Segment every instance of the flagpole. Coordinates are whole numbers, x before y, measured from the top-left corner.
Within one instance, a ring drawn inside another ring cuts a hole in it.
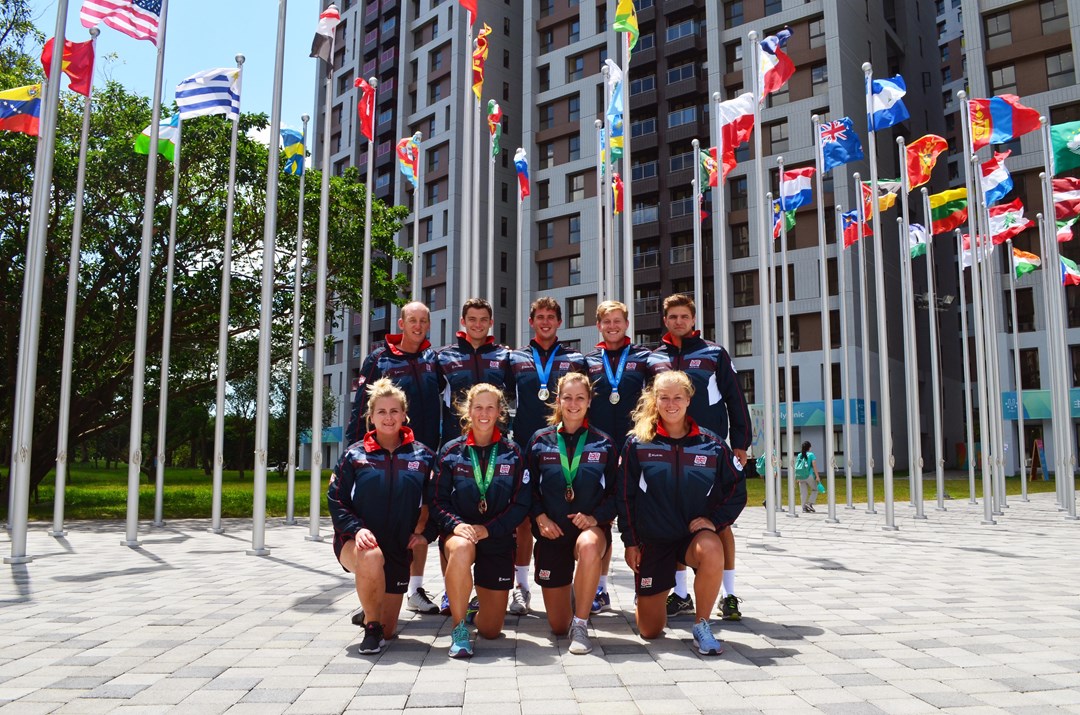
[[[897,137],[900,173],[900,196],[901,200],[900,215],[897,220],[899,228],[899,250],[902,272],[902,282],[903,310],[905,326],[905,380],[908,423],[910,497],[915,509],[914,520],[926,519],[923,500],[923,461],[921,445],[921,414],[916,366],[918,359],[918,342],[914,306],[914,287],[909,218],[910,203],[905,141],[903,137]],[[871,197],[874,202],[879,202],[876,189]],[[931,315],[936,308],[931,301],[929,309]]]
[[[608,120],[612,98],[612,87],[610,83],[610,69],[606,63],[601,70],[604,80],[604,117],[603,148],[601,164],[603,180],[600,185],[604,193],[602,257],[601,272],[603,276],[605,294],[608,299],[618,300],[615,278],[615,243],[614,198],[613,194],[615,161],[612,156],[611,133],[613,128]],[[624,105],[628,103],[628,88],[624,88]],[[632,296],[627,297],[623,299],[632,306]],[[623,133],[626,134],[626,126],[624,121]]]
[[[143,420],[150,279],[150,267],[154,226],[154,216],[163,75],[165,50],[168,0],[162,0],[157,45],[157,60],[154,86],[145,190],[139,276],[138,298],[133,367],[132,405],[129,438],[128,486],[125,539],[121,545],[138,548],[138,515],[140,474],[142,457]]]
[[[981,254],[977,223],[974,219],[978,208],[972,206],[974,196],[971,164],[974,157],[972,149],[969,108],[965,90],[959,90],[956,95],[960,101],[961,109],[963,163],[965,174],[965,186],[969,204],[968,219],[971,238],[972,258],[971,262],[972,278],[973,320],[975,331],[975,348],[976,378],[978,385],[980,436],[985,451],[985,443],[988,433],[987,427],[988,395],[986,368],[983,358],[984,334],[982,318],[982,302],[980,284],[978,279]],[[991,491],[990,461],[984,457],[980,459],[984,494],[984,512],[983,525],[994,525]]]
[[[692,143],[694,158],[692,188],[694,199],[693,213],[694,217],[693,246],[694,274],[693,275],[695,301],[703,310],[704,306],[702,234],[701,203],[704,189],[701,184],[701,151],[699,139],[694,138]]]
[[[820,304],[822,326],[823,396],[826,423],[824,439],[826,459],[826,473],[828,512],[827,523],[837,523],[835,491],[835,434],[833,404],[834,389],[832,379],[831,317],[827,262],[826,232],[822,168],[823,164],[823,149],[820,137],[820,117],[816,114],[811,117],[813,125],[815,152],[815,190],[817,215]],[[842,244],[842,233],[836,233],[837,240]]]
[[[472,253],[475,269],[469,271],[470,281],[470,296],[479,296],[481,290],[480,269],[481,264],[480,217],[480,192],[474,190],[472,196],[472,210],[473,214],[472,223],[473,229],[470,235],[470,240],[472,244]],[[482,171],[482,163],[481,159],[482,151],[481,141],[479,137],[474,137],[473,145],[474,175],[473,184],[478,186]],[[478,98],[474,105],[474,123],[472,130],[475,135],[483,124],[481,103]]]
[[[604,188],[604,176],[603,165],[606,160],[604,151],[605,143],[603,123],[600,119],[595,119],[594,124],[598,141],[598,157],[596,182],[597,192],[598,222],[598,243],[597,304],[603,302],[607,296],[605,268],[606,268],[605,251],[605,222],[607,214],[607,203]]]
[[[279,6],[270,129],[269,135],[272,139],[268,160],[265,221],[264,227],[259,339],[259,352],[256,409],[253,493],[252,546],[247,555],[268,556],[271,550],[265,546],[265,527],[267,464],[267,454],[269,434],[269,401],[271,366],[272,299],[274,286],[278,188],[280,156],[278,141],[280,134],[287,0],[279,0]]]
[[[974,421],[968,337],[967,306],[963,259],[964,252],[962,234],[958,228],[953,231],[957,242],[959,281],[959,307],[961,323],[961,337],[963,366],[967,456],[969,483],[969,504],[977,504],[975,478],[974,455]],[[932,216],[928,197],[926,197],[924,207],[932,233]]]
[[[73,347],[75,328],[75,315],[78,292],[81,245],[88,139],[92,111],[91,94],[87,93],[84,102],[83,122],[81,130],[71,245],[69,258],[68,285],[65,311],[61,387],[59,406],[53,530],[49,534],[58,538],[66,535],[63,529],[66,485],[68,467],[68,451],[72,382]],[[96,42],[100,31],[96,26],[89,30],[92,51],[96,51]]]
[[[712,145],[717,147],[717,177],[716,186],[712,187],[713,209],[714,273],[716,340],[727,349],[732,349],[730,330],[728,276],[727,216],[723,186],[724,182],[722,161],[724,152],[721,114],[719,110],[723,95],[719,91],[713,93],[716,138]]]
[[[306,113],[301,116],[302,122],[302,140],[303,144],[301,158],[298,209],[297,238],[294,265],[294,274],[291,353],[289,424],[287,469],[286,525],[295,525],[295,482],[297,462],[298,383],[301,317],[301,297],[302,284],[305,188],[307,168],[306,145],[307,128],[310,116]]]
[[[766,507],[766,536],[780,536],[776,523],[776,454],[770,454],[773,448],[773,381],[775,377],[770,356],[773,348],[769,343],[770,323],[774,320],[769,299],[769,255],[771,251],[769,224],[768,218],[772,203],[768,201],[758,208],[761,235],[758,244],[758,277],[760,320],[762,327],[762,339],[760,343],[762,362],[762,400],[764,421]],[[761,198],[766,195],[760,126],[762,98],[760,88],[760,44],[757,31],[752,30],[748,34],[751,50],[752,63],[751,72],[754,90],[754,127],[759,130],[753,132],[755,165],[756,195]]]
[[[1055,335],[1058,343],[1059,366],[1058,371],[1062,388],[1058,397],[1061,404],[1062,423],[1064,431],[1071,433],[1072,419],[1068,388],[1069,383],[1064,363],[1066,352],[1064,321],[1063,287],[1058,285],[1053,292],[1055,303],[1055,309],[1053,315],[1056,325]],[[1044,203],[1046,207],[1047,241],[1050,246],[1055,270],[1060,274],[1060,255],[1056,237],[1052,240],[1049,238],[1054,219],[1049,217],[1055,215],[1053,209],[1052,178],[1055,172],[1052,139],[1050,133],[1051,126],[1046,117],[1040,117],[1041,124],[1046,175],[1043,179]],[[1063,463],[1066,470],[1063,495],[1066,501],[1065,507],[1067,512],[1066,519],[1073,520],[1077,519],[1074,472],[1076,461],[1071,434],[1066,441]]]
[[[844,467],[846,487],[846,509],[854,509],[853,498],[853,480],[851,454],[851,416],[850,371],[848,360],[848,351],[849,343],[847,323],[846,274],[846,248],[843,244],[843,230],[842,209],[840,205],[836,205],[834,210],[835,214],[835,232],[838,244],[837,252],[840,334],[841,373],[843,412],[843,434],[845,463]]]
[[[1056,235],[1051,239],[1050,221],[1044,216],[1040,231],[1041,251],[1047,272],[1043,283],[1047,322],[1048,346],[1047,354],[1051,388],[1051,423],[1054,440],[1054,452],[1052,462],[1055,466],[1055,494],[1059,511],[1065,510],[1064,482],[1059,455],[1063,432],[1061,416],[1063,413],[1055,390],[1059,388],[1057,367],[1058,355],[1051,335],[1056,327],[1055,312],[1055,302],[1053,294],[1055,282],[1060,281],[1061,266],[1059,261],[1056,267],[1056,272],[1051,273],[1052,269],[1050,243],[1056,241]],[[1047,172],[1040,172],[1040,182],[1046,182]],[[1042,185],[1044,203],[1046,202],[1045,187]]]
[[[488,206],[487,216],[488,226],[487,269],[486,295],[492,305],[497,304],[494,289],[495,280],[494,276],[495,270],[495,228],[494,224],[495,184],[494,180],[495,174],[494,141],[495,137],[494,133],[489,133],[488,190],[487,202]]]
[[[986,270],[982,273],[983,284],[986,327],[988,338],[987,350],[988,380],[987,388],[991,397],[988,401],[990,412],[991,437],[993,448],[992,472],[994,481],[995,514],[1002,515],[1007,505],[1003,460],[1004,450],[1003,417],[1001,411],[1001,376],[998,339],[998,296],[1002,295],[993,264],[988,260]],[[980,219],[986,227],[987,250],[993,250],[993,228],[990,222],[989,211],[981,181],[976,182]]]
[[[470,193],[474,193],[471,161],[472,157],[472,103],[470,97],[472,91],[472,53],[474,49],[474,39],[472,33],[473,16],[471,11],[466,11],[465,41],[466,49],[466,79],[464,83],[464,102],[462,120],[461,153],[461,202],[458,208],[461,214],[461,222],[460,259],[458,269],[458,281],[460,294],[458,303],[462,304],[471,297],[471,280],[469,276],[473,262],[472,249],[472,204]]]
[[[629,98],[630,76],[630,48],[625,38],[620,38],[622,46],[622,55],[623,131],[623,169],[622,176],[628,177],[623,183],[623,200],[622,251],[623,263],[622,267],[624,301],[633,306],[634,297],[633,255],[634,251],[633,230],[633,185],[631,150],[632,135],[631,106]],[[633,337],[634,317],[630,315],[627,333]]]
[[[1012,326],[1014,382],[1016,393],[1019,467],[1021,480],[1022,496],[1022,501],[1027,502],[1027,484],[1025,462],[1026,451],[1024,429],[1024,421],[1022,403],[1022,389],[1020,364],[1016,291],[1016,266],[1012,238],[1005,241],[1008,247],[1010,272],[1009,277],[1011,317]]]
[[[227,379],[227,357],[229,333],[229,318],[231,295],[231,282],[235,193],[235,182],[239,118],[233,124],[231,133],[229,174],[225,229],[223,246],[221,302],[219,315],[218,356],[215,407],[215,439],[212,484],[212,517],[211,532],[221,534],[224,530],[221,524],[222,473],[224,461],[224,425],[225,395]],[[241,73],[245,57],[239,54],[234,58]]]
[[[375,148],[373,139],[368,142],[367,172],[365,200],[364,270],[362,284],[362,300],[363,304],[361,328],[361,343],[365,351],[370,350],[370,319],[372,307],[374,302],[370,294],[372,250],[372,201],[374,190],[374,170]],[[323,257],[320,261],[320,279],[325,282],[326,265],[325,260],[325,252],[321,251]],[[378,79],[373,76],[367,80],[372,89],[377,92]]]
[[[516,245],[518,260],[515,261],[516,267],[516,284],[517,292],[516,307],[516,321],[521,345],[527,342],[525,308],[528,302],[523,299],[525,295],[524,286],[524,253],[525,249],[523,231],[523,201],[520,177],[518,180],[516,222]]]
[[[867,292],[867,243],[864,229],[865,223],[865,204],[862,197],[861,178],[859,173],[853,173],[856,196],[856,209],[858,242],[860,251],[859,270],[860,296],[863,304],[860,309],[860,325],[862,345],[862,360],[864,404],[865,463],[867,500],[866,514],[876,514],[874,495],[872,412],[870,365],[870,341],[868,311],[870,301]]]
[[[164,527],[163,514],[163,499],[165,448],[167,420],[168,386],[171,339],[174,276],[175,268],[175,247],[177,239],[177,220],[182,137],[182,117],[178,117],[173,166],[173,181],[170,212],[170,226],[167,252],[166,281],[162,326],[162,346],[160,367],[159,402],[156,446],[155,493],[154,518],[151,525],[157,527]]]
[[[776,482],[775,486],[777,511],[786,513],[788,509],[784,505],[783,489],[784,485],[782,438],[780,399],[780,369],[778,347],[780,338],[779,329],[776,324],[777,314],[776,295],[779,289],[777,285],[777,262],[776,239],[771,238],[771,229],[767,229],[768,262],[769,280],[767,286],[768,311],[770,318],[766,323],[764,337],[771,350],[777,351],[770,354],[770,370],[776,377],[771,395],[769,397],[770,402],[777,405],[774,415],[774,423],[773,427],[774,443],[770,449],[776,464]],[[773,195],[768,191],[765,195],[767,205],[772,206]]]
[[[872,196],[871,207],[873,229],[875,286],[877,317],[878,355],[881,411],[879,417],[882,437],[885,520],[884,530],[896,530],[894,508],[893,470],[894,460],[889,369],[889,352],[885,306],[886,297],[884,279],[883,239],[881,235],[880,212],[877,196],[878,176],[876,150],[876,133],[872,119],[873,112],[871,94],[872,67],[868,61],[862,65],[866,81],[866,98],[867,114],[871,119],[868,129],[869,137],[869,156],[871,191]]]
[[[783,191],[781,187],[779,202],[780,212],[781,247],[780,262],[782,301],[782,324],[784,333],[779,344],[783,344],[784,360],[784,381],[785,389],[787,454],[788,458],[787,475],[789,506],[788,518],[797,518],[796,503],[794,429],[793,423],[794,415],[792,361],[791,354],[790,291],[788,271],[787,231]],[[779,182],[782,187],[784,168],[783,156],[777,156]]]
[[[414,135],[416,147],[416,164],[415,168],[416,180],[413,195],[414,212],[413,221],[413,242],[412,251],[413,255],[412,272],[412,297],[415,301],[420,294],[422,278],[419,243],[420,243],[420,228],[419,219],[423,198],[422,191],[423,187],[422,176],[422,133],[418,131]]]
[[[940,361],[937,309],[937,301],[933,258],[934,254],[932,224],[932,215],[929,205],[928,190],[923,186],[921,193],[925,217],[926,237],[926,276],[928,286],[930,333],[931,375],[932,407],[934,430],[935,462],[935,478],[939,511],[945,511],[944,502],[945,491],[944,474],[944,454],[942,438],[943,431],[942,420]]]

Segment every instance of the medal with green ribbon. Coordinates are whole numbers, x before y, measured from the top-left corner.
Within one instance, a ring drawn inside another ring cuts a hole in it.
[[[573,482],[579,469],[581,457],[585,448],[586,435],[582,434],[578,440],[573,458],[568,461],[568,449],[562,431],[562,423],[560,423],[557,435],[560,460],[563,474],[566,485],[565,500],[569,503],[574,501],[575,497]]]
[[[480,467],[481,459],[477,450],[471,446],[469,448],[471,464],[475,481],[481,496],[478,505],[478,510],[480,514],[484,514],[487,510],[486,493],[493,479],[497,452],[493,444],[486,471],[482,471]]]

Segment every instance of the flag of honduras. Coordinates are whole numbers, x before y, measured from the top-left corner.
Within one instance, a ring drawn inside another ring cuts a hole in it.
[[[907,120],[910,116],[902,100],[906,92],[906,84],[899,74],[890,79],[872,80],[869,90],[870,100],[870,110],[869,125],[871,131],[879,131],[893,126]]]
[[[814,171],[814,167],[805,167],[798,169],[783,172],[781,179],[781,199],[784,211],[791,211],[812,202],[812,191],[811,182]]]

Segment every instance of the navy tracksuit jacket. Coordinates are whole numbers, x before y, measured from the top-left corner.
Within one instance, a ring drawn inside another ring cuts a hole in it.
[[[555,522],[565,534],[576,534],[578,530],[569,519],[569,514],[582,513],[592,516],[601,524],[610,523],[616,516],[614,497],[617,472],[617,454],[610,436],[586,424],[571,436],[563,435],[567,443],[568,461],[572,459],[578,440],[586,440],[578,471],[573,482],[574,502],[566,502],[566,484],[560,460],[556,426],[550,426],[536,432],[528,448],[526,455],[533,495],[530,515],[534,518],[544,513]],[[533,530],[536,537],[541,538],[534,522]]]
[[[516,411],[513,423],[513,439],[524,452],[535,431],[544,427],[556,394],[556,387],[560,377],[570,372],[589,373],[584,356],[575,351],[567,349],[556,340],[551,351],[545,351],[532,339],[527,347],[510,352],[512,383],[516,391]],[[538,395],[541,385],[533,357],[532,348],[538,350],[542,362],[546,364],[553,350],[556,356],[552,364],[547,387],[550,395],[547,401],[541,400]]]
[[[589,423],[607,433],[613,440],[617,453],[622,449],[632,425],[630,415],[645,387],[651,382],[656,364],[651,357],[652,353],[644,347],[631,344],[630,338],[625,338],[624,346],[630,350],[619,386],[620,402],[614,405],[610,403],[611,387],[603,362],[605,354],[613,376],[617,373],[621,351],[606,351],[604,342],[597,343],[595,350],[586,355],[590,380],[593,384],[594,394],[588,413]]]
[[[456,342],[437,351],[437,362],[443,405],[442,430],[442,445],[461,435],[459,418],[454,409],[456,403],[462,399],[470,387],[482,383],[488,383],[504,391],[508,401],[513,397],[507,393],[506,386],[511,375],[509,358],[510,352],[509,348],[495,343],[491,335],[486,343],[475,349],[468,340],[466,333],[458,331]]]

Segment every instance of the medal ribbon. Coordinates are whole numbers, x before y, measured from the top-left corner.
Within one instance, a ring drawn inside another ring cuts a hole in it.
[[[626,345],[622,350],[618,367],[615,373],[613,374],[608,358],[606,349],[602,356],[602,361],[608,381],[611,386],[612,393],[618,393],[619,386],[628,358],[630,345]]]
[[[581,457],[584,450],[587,435],[583,433],[578,439],[573,458],[568,463],[568,451],[565,440],[562,433],[562,423],[560,423],[557,435],[559,450],[560,461],[564,478],[567,488],[571,488],[574,480],[579,469]]]
[[[540,381],[540,388],[545,390],[548,388],[548,384],[556,356],[557,350],[557,346],[553,346],[550,356],[546,365],[543,366],[539,351],[533,345],[532,350],[534,361],[534,365]]]
[[[482,472],[479,465],[481,459],[478,450],[471,446],[468,447],[470,455],[470,462],[472,467],[474,479],[481,494],[481,499],[485,499],[487,491],[493,479],[497,452],[495,445],[492,445],[492,450],[487,464],[486,473]]]

